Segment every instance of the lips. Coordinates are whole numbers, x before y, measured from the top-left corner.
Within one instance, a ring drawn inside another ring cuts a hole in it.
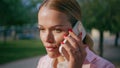
[[[52,46],[47,46],[45,47],[47,51],[51,52],[56,51],[54,50],[58,47]]]

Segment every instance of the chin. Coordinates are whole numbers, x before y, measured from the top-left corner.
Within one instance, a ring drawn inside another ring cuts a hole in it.
[[[56,53],[58,54],[54,53],[48,53],[48,56],[51,58],[56,58],[61,54]]]

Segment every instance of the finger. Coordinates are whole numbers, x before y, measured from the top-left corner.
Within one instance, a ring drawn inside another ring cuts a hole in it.
[[[82,39],[82,31],[78,36],[80,40],[79,46],[81,54],[84,55],[86,55],[86,48],[85,50],[86,46],[87,45],[83,44]]]
[[[64,56],[69,62],[69,55],[67,51],[66,51],[64,47],[62,47],[61,51],[62,49],[62,56]]]
[[[68,55],[72,55],[72,51],[75,49],[67,42],[66,43],[62,43],[61,46],[67,51]]]
[[[79,47],[78,43],[80,42],[79,36],[78,38],[77,35],[71,30],[73,29],[69,29],[69,36],[65,36],[63,37],[69,41],[69,42],[75,49]]]
[[[79,45],[81,55],[83,56],[86,55],[86,45],[82,43],[83,44]]]
[[[80,52],[81,51],[73,50],[75,49],[71,47],[66,44],[64,44],[62,45],[64,50],[66,50],[66,53],[65,51],[63,52],[65,57],[68,61],[75,61],[75,62],[79,59],[83,57],[84,57],[84,55],[82,56]]]
[[[78,36],[80,40],[79,45],[80,50],[82,50],[83,52],[84,48],[84,45],[82,41],[82,31]]]
[[[74,38],[78,41],[80,41],[79,37],[77,37],[77,35],[71,30],[73,29],[69,29],[69,32],[70,36]]]
[[[67,40],[67,44],[68,43],[75,49],[79,48],[79,42],[78,42],[73,38],[70,36],[66,36],[68,37],[63,37]]]
[[[82,43],[82,32],[80,32],[80,34],[78,36],[80,42]]]
[[[71,37],[75,38],[79,43],[80,41],[80,44],[83,43],[82,40],[82,33],[81,31],[77,37],[76,34],[71,30],[73,29],[69,29],[69,33]]]
[[[82,41],[82,32],[80,32],[80,33],[77,37],[75,34],[72,30],[69,30],[69,33],[72,39],[73,36],[74,40],[73,42],[73,38],[71,42],[70,39],[66,39],[70,41],[70,43],[73,43],[70,45],[75,45],[73,46],[79,45],[76,47],[80,48],[80,52],[84,55],[85,53],[86,55],[85,46]],[[77,42],[76,43],[76,41],[77,41]],[[78,44],[77,45],[77,43],[78,43]]]
[[[75,34],[72,30],[69,30],[69,32],[70,36],[74,38],[79,44],[80,45],[82,45],[83,41],[82,43],[82,32],[80,32],[80,33],[77,37]],[[79,46],[78,46],[79,48],[81,47]]]

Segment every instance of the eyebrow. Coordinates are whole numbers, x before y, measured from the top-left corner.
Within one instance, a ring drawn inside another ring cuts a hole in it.
[[[67,25],[55,25],[53,26],[51,27],[58,27],[69,26]],[[38,24],[38,27],[44,27],[42,25]]]

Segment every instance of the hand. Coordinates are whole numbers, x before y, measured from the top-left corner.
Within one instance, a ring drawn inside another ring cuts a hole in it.
[[[62,45],[60,46],[62,46],[64,51],[63,52],[63,53],[65,57],[68,61],[68,67],[71,68],[82,68],[82,65],[85,59],[86,55],[85,46],[82,42],[82,33],[80,33],[79,37],[75,35],[72,31],[71,29],[69,32],[70,36],[64,36],[64,40],[65,39],[68,41],[66,43],[62,43]]]

